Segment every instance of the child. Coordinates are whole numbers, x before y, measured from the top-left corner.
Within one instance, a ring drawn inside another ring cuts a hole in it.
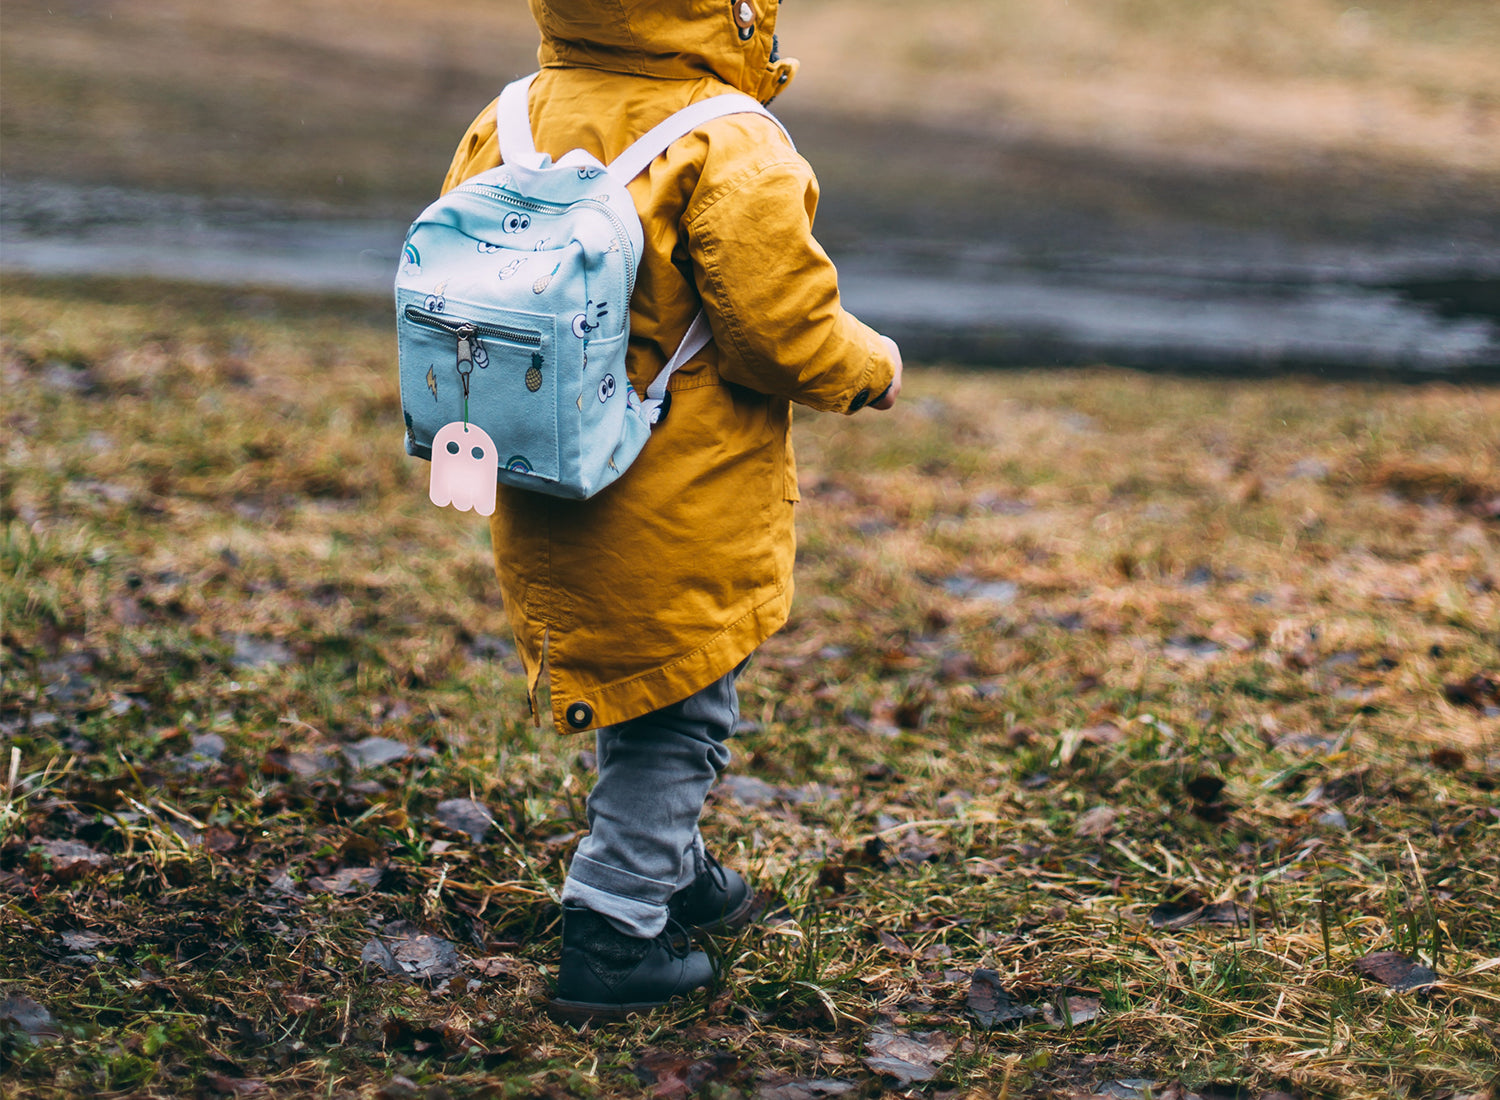
[[[553,724],[562,732],[596,731],[599,776],[588,801],[589,835],[581,842],[564,886],[563,954],[552,1012],[575,1021],[624,1016],[710,983],[714,966],[671,927],[712,931],[744,924],[753,900],[747,882],[706,853],[697,826],[705,795],[731,756],[725,743],[739,720],[734,678],[757,646],[786,621],[791,601],[796,477],[789,435],[791,401],[835,413],[892,407],[901,385],[898,347],[842,310],[834,268],[810,232],[818,190],[811,170],[769,118],[741,113],[714,120],[676,142],[630,185],[646,234],[631,307],[629,374],[638,393],[657,375],[702,306],[714,339],[671,378],[671,410],[619,482],[584,502],[502,487],[492,525],[496,571],[527,675],[533,714],[543,667],[547,672]],[[798,64],[777,58],[772,0],[529,0],[543,38],[528,107],[537,149],[556,158],[578,147],[609,163],[649,128],[690,103],[738,90],[766,103],[790,81]],[[476,120],[457,151],[445,189],[500,163],[493,104]]]

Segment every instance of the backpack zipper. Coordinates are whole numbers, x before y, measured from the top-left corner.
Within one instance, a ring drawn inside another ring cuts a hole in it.
[[[404,312],[408,319],[424,326],[448,333],[456,338],[456,371],[460,379],[465,405],[464,417],[467,422],[467,403],[470,396],[470,377],[474,369],[476,356],[481,367],[488,366],[488,354],[484,352],[479,339],[479,335],[495,336],[508,343],[537,348],[541,348],[542,338],[540,332],[490,324],[477,324],[468,320],[450,319],[432,311],[408,304]]]
[[[511,343],[540,348],[542,343],[542,334],[536,331],[485,323],[454,319],[414,305],[408,305],[404,311],[407,318],[417,323],[444,331],[456,337],[472,339],[476,336],[494,336]]]
[[[614,228],[626,266],[627,285],[633,288],[635,279],[635,259],[630,246],[630,236],[622,220],[608,204],[596,199],[582,199],[575,203],[555,203],[524,198],[503,188],[490,184],[470,183],[462,186],[462,190],[485,194],[534,213],[559,213],[573,206],[590,206],[602,212]]]

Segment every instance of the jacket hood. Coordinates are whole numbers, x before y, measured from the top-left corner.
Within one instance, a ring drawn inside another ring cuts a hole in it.
[[[775,26],[779,0],[529,0],[530,9],[543,37],[537,58],[542,66],[577,67],[670,79],[697,79],[710,75],[766,104],[791,81],[799,65],[795,60],[775,58]]]

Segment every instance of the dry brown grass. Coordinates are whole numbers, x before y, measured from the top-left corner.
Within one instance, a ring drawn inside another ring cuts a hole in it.
[[[582,1035],[547,1022],[535,1003],[556,961],[554,896],[582,821],[586,746],[529,728],[478,525],[425,503],[421,465],[402,456],[391,341],[384,305],[143,285],[4,283],[3,661],[0,665],[0,1091],[9,1096],[818,1096],[832,1093],[996,1097],[1089,1095],[1139,1078],[1208,1095],[1369,1098],[1483,1094],[1500,1052],[1500,798],[1497,794],[1500,394],[1492,389],[1184,380],[1114,371],[972,373],[914,368],[897,414],[798,420],[805,500],[797,612],[747,673],[736,767],[711,801],[705,827],[720,852],[766,888],[766,920],[722,949],[727,979],[713,999],[628,1025]],[[444,984],[385,980],[360,966],[377,934],[417,956],[448,943],[459,970]],[[1435,984],[1398,994],[1357,969],[1387,950],[1436,969]],[[970,1002],[988,970],[1034,1017],[987,1029]],[[440,803],[472,796],[492,809],[497,826],[480,842],[441,823]],[[891,1040],[932,1061],[932,1084],[901,1083],[873,1053]],[[381,746],[396,741],[393,761],[363,770],[341,761]],[[20,1011],[22,997],[51,1011],[50,1024]]]
[[[1034,134],[1091,146],[1189,159],[1211,164],[1266,167],[1311,156],[1360,154],[1492,173],[1500,168],[1500,73],[1491,61],[1500,47],[1500,12],[1483,0],[1438,5],[1407,0],[1381,0],[1354,7],[1339,0],[1210,0],[1115,0],[1088,4],[1027,3],[1022,0],[963,0],[938,6],[915,6],[890,0],[826,0],[786,9],[787,40],[808,63],[803,92],[817,102],[872,116],[959,121],[985,132]]]

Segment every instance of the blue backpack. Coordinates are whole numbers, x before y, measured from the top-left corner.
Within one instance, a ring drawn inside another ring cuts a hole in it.
[[[748,95],[726,94],[693,104],[651,129],[608,166],[576,148],[555,162],[535,149],[528,116],[528,90],[535,74],[508,85],[497,102],[498,135],[503,164],[469,179],[424,210],[409,229],[395,286],[401,395],[408,453],[430,460],[441,433],[430,493],[434,502],[491,514],[494,482],[573,499],[588,498],[616,480],[637,456],[668,407],[667,383],[672,373],[712,338],[701,310],[681,344],[643,396],[636,393],[626,374],[630,300],[643,246],[643,229],[626,185],[679,138],[716,117],[749,112],[775,117]],[[477,484],[482,474],[490,489],[471,498],[447,485],[439,464],[477,464],[459,473]]]

